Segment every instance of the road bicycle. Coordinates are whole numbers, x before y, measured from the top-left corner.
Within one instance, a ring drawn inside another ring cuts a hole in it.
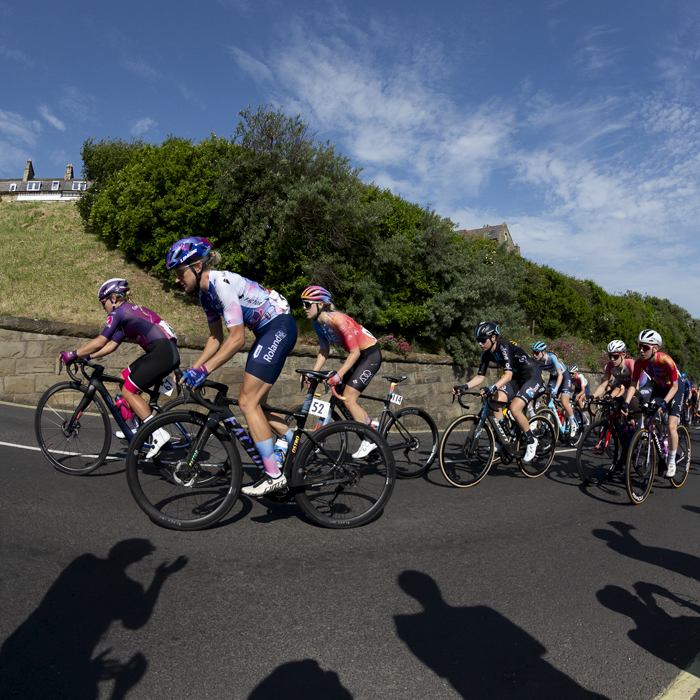
[[[620,412],[624,397],[614,399],[602,398],[590,401],[590,405],[598,407],[596,413],[598,419],[585,428],[577,447],[576,458],[576,467],[581,481],[587,485],[597,485],[602,484],[611,478],[615,471],[623,472],[625,467],[627,452],[636,424],[634,420],[625,421]]]
[[[575,437],[572,438],[570,434],[570,425],[567,420],[567,416],[563,405],[559,397],[555,397],[549,392],[545,392],[539,399],[535,401],[535,412],[546,416],[552,423],[555,428],[557,440],[562,442],[568,446],[575,447],[580,443],[583,432],[586,426],[591,423],[586,411],[582,411],[578,406],[573,407],[574,413],[574,417],[577,421],[578,427]]]
[[[436,458],[439,441],[439,432],[434,420],[426,411],[420,408],[404,407],[394,411],[391,405],[400,406],[403,402],[403,396],[395,392],[396,385],[406,380],[407,376],[394,376],[386,375],[382,377],[390,382],[389,390],[385,398],[361,394],[361,399],[383,403],[382,413],[376,429],[387,442],[395,458],[397,478],[407,479],[421,477],[430,467]],[[342,395],[332,387],[332,394],[328,401],[329,407],[317,424],[317,429],[331,421],[353,420],[352,416],[344,404]],[[333,372],[327,372],[328,377]]]
[[[56,469],[66,474],[83,475],[93,472],[104,463],[110,450],[112,434],[109,416],[112,416],[128,442],[134,433],[122,416],[119,408],[104,384],[111,383],[123,386],[124,378],[105,374],[105,367],[95,362],[76,359],[65,366],[71,381],[60,382],[47,389],[38,402],[34,423],[36,440],[44,455]],[[170,392],[177,386],[169,377],[145,393],[149,396],[148,404],[153,412],[160,413],[182,403],[182,397],[173,399],[161,407],[158,403],[159,394]],[[79,367],[83,377],[78,376],[73,370],[74,364]],[[88,373],[86,368],[91,368],[92,372]]]
[[[645,501],[651,490],[657,467],[660,476],[666,473],[668,449],[667,416],[658,416],[658,406],[651,404],[644,404],[642,408],[644,413],[637,430],[632,438],[628,452],[625,477],[628,496],[632,504],[639,505]],[[666,477],[673,487],[680,488],[687,480],[691,457],[691,446],[688,432],[685,426],[679,424],[677,428],[679,441],[676,457],[676,471],[674,477]]]
[[[465,488],[473,486],[480,482],[488,472],[497,454],[503,464],[509,464],[515,460],[523,474],[531,479],[543,475],[551,464],[555,455],[556,445],[555,429],[549,419],[537,413],[529,419],[530,429],[538,441],[535,457],[529,462],[523,461],[527,445],[520,429],[509,410],[505,411],[503,421],[494,419],[493,410],[499,411],[502,404],[494,405],[481,393],[482,407],[478,415],[468,414],[457,418],[446,430],[440,443],[439,454],[440,467],[446,480],[456,487]],[[467,408],[462,400],[466,392],[460,392],[461,387],[456,386],[457,398],[462,407]]]
[[[206,380],[201,387],[186,394],[207,410],[172,410],[157,416],[138,430],[129,446],[126,462],[127,481],[132,494],[138,505],[155,523],[174,530],[196,530],[212,526],[229,512],[239,495],[243,468],[235,440],[239,443],[254,465],[262,469],[262,459],[249,435],[230,410],[239,402],[226,396],[228,389],[226,385]],[[369,523],[381,514],[392,493],[395,482],[395,465],[392,451],[379,433],[370,427],[356,422],[334,422],[316,431],[305,431],[305,423],[312,410],[316,388],[326,377],[326,373],[303,370],[297,370],[308,382],[309,388],[302,409],[293,411],[263,405],[265,411],[295,418],[296,426],[281,467],[289,485],[284,491],[268,493],[265,498],[277,502],[295,501],[313,522],[330,528],[350,528]],[[147,459],[149,435],[157,428],[163,428],[174,437],[151,459]],[[362,459],[353,456],[365,439],[376,444],[375,449]],[[212,402],[204,397],[202,388],[214,389],[217,394]]]

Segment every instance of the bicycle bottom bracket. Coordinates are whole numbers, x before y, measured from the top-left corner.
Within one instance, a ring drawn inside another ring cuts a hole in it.
[[[172,467],[172,476],[175,482],[179,485],[189,488],[193,486],[197,479],[197,472],[195,469],[188,473],[188,463],[184,460],[180,460]]]

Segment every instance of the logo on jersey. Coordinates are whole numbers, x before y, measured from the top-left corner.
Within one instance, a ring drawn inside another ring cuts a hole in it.
[[[359,380],[366,386],[373,376],[373,374],[370,370],[366,370],[360,375]]]
[[[107,327],[111,327],[112,323],[114,319],[113,315],[110,314],[107,319],[106,324]]]
[[[254,359],[257,358],[262,350],[262,346],[259,345],[256,349],[253,356]]]
[[[282,342],[284,341],[287,336],[287,332],[279,330],[275,335],[275,339],[271,346],[269,346],[268,351],[263,355],[263,359],[269,363],[273,361],[275,355],[277,350]]]

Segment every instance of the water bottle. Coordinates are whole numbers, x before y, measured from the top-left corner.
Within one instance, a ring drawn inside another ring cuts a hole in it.
[[[371,426],[374,430],[378,430],[379,425],[379,421],[376,419],[372,419],[371,422]]]
[[[279,437],[276,442],[274,447],[274,451],[278,464],[279,468],[281,469],[284,463],[287,450],[288,450],[288,443],[283,437]]]
[[[668,437],[666,436],[664,436],[663,443],[664,452],[664,456],[667,456],[668,454]]]
[[[131,417],[132,419],[132,412],[130,406],[121,394],[117,394],[116,397],[115,405],[119,411],[123,420],[128,422]]]

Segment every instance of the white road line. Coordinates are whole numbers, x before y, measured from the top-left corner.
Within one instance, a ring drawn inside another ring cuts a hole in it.
[[[654,698],[654,700],[691,700],[700,688],[700,654],[698,654],[688,667],[682,672],[677,677],[668,687]]]
[[[5,442],[0,441],[0,446],[4,446],[33,451],[37,451],[41,452],[42,450],[38,447]],[[94,458],[99,455],[90,455],[58,450],[52,450],[53,453],[67,455],[75,457],[87,457]],[[109,456],[105,457],[105,461],[110,460],[123,460],[123,457]]]

